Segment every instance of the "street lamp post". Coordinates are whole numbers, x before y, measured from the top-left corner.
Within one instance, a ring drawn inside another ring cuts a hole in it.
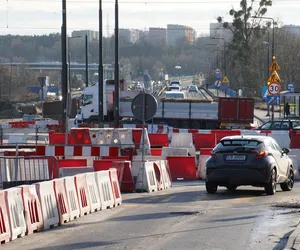
[[[212,37],[210,37],[211,39],[216,40],[223,40],[223,49],[224,47],[223,62],[224,71],[225,77],[227,73],[226,70],[226,64],[225,49],[226,43],[224,38]]]
[[[62,67],[61,78],[61,82],[62,88],[61,86],[62,96],[62,115],[63,129],[67,136],[68,131],[67,124],[67,105],[68,85],[68,75],[67,54],[67,25],[67,7],[66,0],[62,0],[62,16],[61,37],[61,53]]]
[[[115,83],[115,94],[114,92],[115,102],[114,116],[115,122],[115,128],[119,128],[119,118],[120,120],[119,113],[119,87],[120,83],[119,78],[119,11],[118,0],[115,0],[115,75],[114,79]]]
[[[266,42],[262,42],[268,45],[268,54],[267,58],[268,56],[267,65],[267,79],[268,77],[269,72],[270,58],[270,35],[268,31],[268,41]],[[266,116],[269,117],[270,117],[270,107],[271,106],[267,105],[267,112]]]
[[[99,101],[98,106],[99,111],[98,122],[98,127],[101,127],[101,121],[102,123],[104,119],[103,108],[103,100],[104,86],[103,79],[104,81],[103,70],[103,25],[102,4],[102,0],[99,0],[99,57],[98,76],[98,97]]]

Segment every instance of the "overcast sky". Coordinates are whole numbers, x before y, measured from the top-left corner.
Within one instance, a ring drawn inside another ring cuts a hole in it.
[[[144,30],[150,27],[165,27],[169,24],[181,24],[190,26],[196,30],[198,35],[209,33],[209,22],[216,22],[216,17],[221,16],[225,17],[228,21],[232,20],[228,14],[229,10],[232,6],[238,7],[240,0],[145,0],[119,0],[119,7],[120,19],[119,24],[120,28],[136,28]],[[19,34],[23,35],[46,34],[56,32],[60,32],[61,22],[61,0],[0,0],[0,34]],[[67,0],[68,16],[68,35],[74,30],[87,29],[98,30],[98,0]],[[289,24],[300,25],[299,8],[300,10],[300,0],[273,0],[273,5],[268,11],[267,15],[279,20],[285,24]],[[103,0],[103,15],[104,29],[103,34],[107,37],[107,33],[112,34],[114,30],[114,0]]]

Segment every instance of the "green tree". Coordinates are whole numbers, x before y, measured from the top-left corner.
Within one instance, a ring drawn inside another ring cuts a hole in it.
[[[251,59],[253,51],[252,44],[258,39],[263,36],[268,27],[270,27],[270,22],[266,22],[260,17],[264,17],[267,13],[268,7],[272,6],[272,0],[241,0],[239,9],[232,8],[229,12],[230,16],[232,16],[232,23],[225,21],[223,17],[217,17],[218,22],[223,24],[223,28],[227,29],[231,31],[233,36],[231,41],[228,45],[228,50],[227,54],[233,57],[232,64],[230,67],[236,67],[238,64],[240,68],[239,74],[241,75],[237,78],[240,78],[244,87],[250,87],[253,82],[253,75],[254,71],[251,67]],[[252,18],[254,16],[257,18]]]

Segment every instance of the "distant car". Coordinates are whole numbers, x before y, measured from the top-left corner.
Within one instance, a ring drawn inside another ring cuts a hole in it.
[[[211,152],[211,155],[206,164],[206,189],[208,193],[216,193],[218,186],[225,186],[228,190],[233,191],[239,186],[248,185],[260,187],[264,187],[267,195],[271,195],[275,194],[277,184],[280,184],[282,191],[288,191],[292,190],[294,183],[294,172],[292,160],[288,157],[289,149],[285,148],[281,149],[277,142],[273,138],[265,136],[233,136],[231,137],[224,137]]]
[[[300,125],[300,120],[294,120],[282,119],[284,120],[279,120],[269,121],[265,123],[256,129],[261,130],[290,130],[296,127],[299,127]]]
[[[168,98],[173,98],[184,99],[185,97],[185,92],[177,91],[168,91],[166,92],[165,93],[165,97]]]
[[[194,92],[198,92],[198,87],[196,85],[192,85],[190,86],[189,87],[188,92],[191,92],[189,93]]]
[[[181,86],[181,82],[176,80],[174,80],[170,81],[170,85],[169,83],[170,86],[177,85]]]
[[[182,89],[182,87],[180,86],[173,86],[175,85],[171,86],[168,88],[168,91],[181,91]]]

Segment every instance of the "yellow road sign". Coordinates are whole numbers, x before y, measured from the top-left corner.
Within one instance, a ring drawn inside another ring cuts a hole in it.
[[[270,71],[278,71],[282,69],[280,67],[276,61],[273,61],[269,68]]]
[[[225,76],[224,77],[222,83],[229,83],[229,79]]]
[[[269,78],[268,78],[267,82],[273,83],[277,83],[282,81],[281,80],[279,76],[276,71],[273,71]]]

